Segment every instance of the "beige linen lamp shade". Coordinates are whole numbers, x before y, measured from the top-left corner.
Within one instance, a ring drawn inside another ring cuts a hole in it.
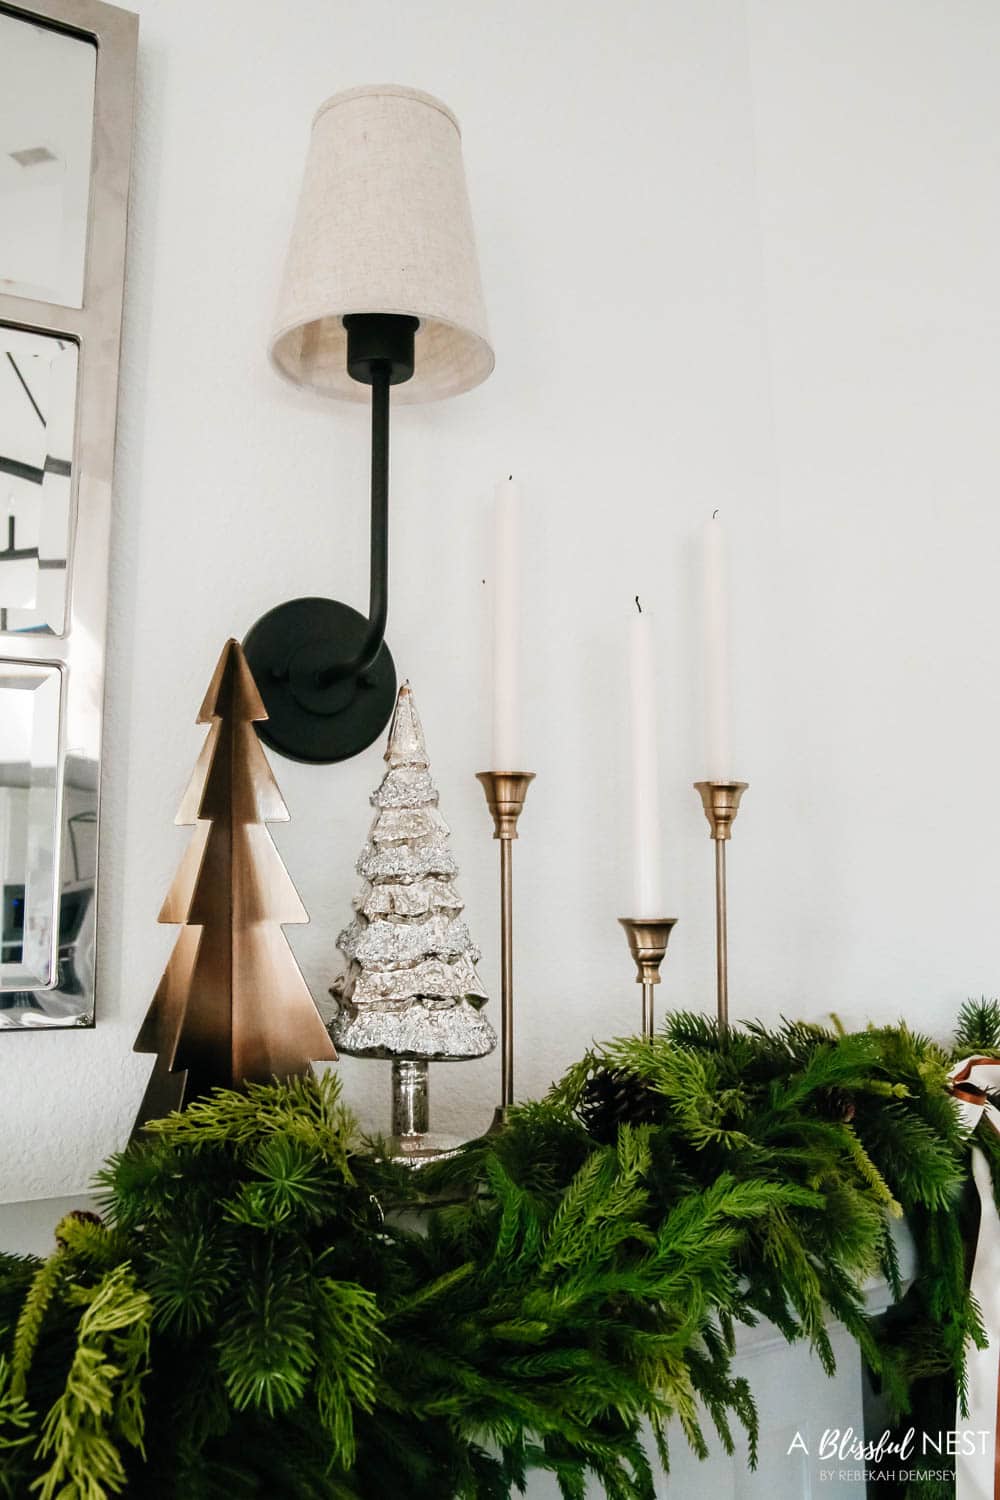
[[[363,313],[403,314],[418,317],[413,378],[394,388],[394,402],[420,402],[453,395],[474,387],[490,374],[495,363],[488,333],[457,120],[442,102],[416,90],[388,85],[353,89],[330,98],[317,112],[270,345],[270,358],[279,372],[295,383],[337,398],[367,402],[370,390],[349,376],[343,315]]]

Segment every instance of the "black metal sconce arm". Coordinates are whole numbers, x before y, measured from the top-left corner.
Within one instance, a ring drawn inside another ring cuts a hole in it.
[[[371,512],[369,612],[367,618],[340,602],[317,598],[296,599],[271,610],[253,626],[243,645],[270,718],[257,727],[262,739],[286,757],[318,764],[349,758],[372,743],[388,722],[396,696],[396,671],[384,640],[388,611],[388,492],[390,388],[413,375],[416,318],[384,314],[355,314],[343,319],[348,334],[347,365],[352,378],[371,386]]]
[[[373,662],[384,641],[388,615],[388,487],[390,392],[390,371],[386,368],[374,372],[371,384],[371,508],[370,531],[370,582],[368,624],[362,644],[350,660],[334,663],[318,672],[318,686],[325,687],[349,677],[360,677]]]

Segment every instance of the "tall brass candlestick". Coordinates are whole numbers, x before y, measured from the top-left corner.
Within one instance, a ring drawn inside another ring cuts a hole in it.
[[[737,814],[742,796],[749,784],[745,782],[725,780],[711,780],[696,783],[710,828],[710,836],[715,843],[717,986],[718,1017],[720,1030],[723,1034],[728,1030],[729,1020],[728,989],[728,937],[726,871],[726,844],[731,837],[731,828]]]
[[[494,1125],[502,1124],[504,1114],[514,1101],[514,1043],[512,841],[518,838],[517,826],[530,783],[535,773],[490,771],[477,774],[494,821],[494,839],[500,840],[501,932],[501,1102]]]
[[[647,1040],[652,1037],[654,1030],[654,1009],[653,986],[660,983],[660,967],[666,952],[670,936],[677,918],[652,919],[623,917],[618,919],[626,932],[630,950],[636,966],[636,982],[642,985],[642,1034]]]

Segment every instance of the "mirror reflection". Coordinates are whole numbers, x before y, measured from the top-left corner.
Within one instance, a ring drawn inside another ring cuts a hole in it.
[[[97,776],[95,762],[68,755],[60,777],[60,717],[62,674],[57,666],[0,662],[0,1029],[88,1023],[93,995],[97,845]]]
[[[57,668],[0,663],[0,894],[2,925],[0,932],[0,992],[51,986],[55,980],[54,933],[54,874],[57,840],[57,769],[59,736],[60,674]]]
[[[0,631],[64,633],[65,621],[71,497],[71,477],[78,360],[77,346],[68,340],[0,326]]]
[[[96,49],[91,40],[43,27],[0,10],[0,292],[77,307],[82,306],[90,188],[96,61]]]

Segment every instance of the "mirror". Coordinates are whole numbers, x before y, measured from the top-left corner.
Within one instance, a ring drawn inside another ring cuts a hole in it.
[[[92,1025],[95,1017],[99,790],[111,501],[137,31],[135,15],[97,0],[0,0],[0,1031]]]
[[[53,943],[54,921],[54,874],[57,850],[57,769],[59,738],[60,686],[58,669],[37,669],[0,661],[0,921],[0,1010],[8,1009],[8,994],[35,987],[51,987],[56,979]]]
[[[40,630],[61,635],[64,631],[69,540],[71,479],[78,354],[76,345],[68,340],[0,327],[0,631]]]
[[[29,23],[15,16],[0,13],[0,292],[82,307],[90,189],[97,48],[88,39]]]

